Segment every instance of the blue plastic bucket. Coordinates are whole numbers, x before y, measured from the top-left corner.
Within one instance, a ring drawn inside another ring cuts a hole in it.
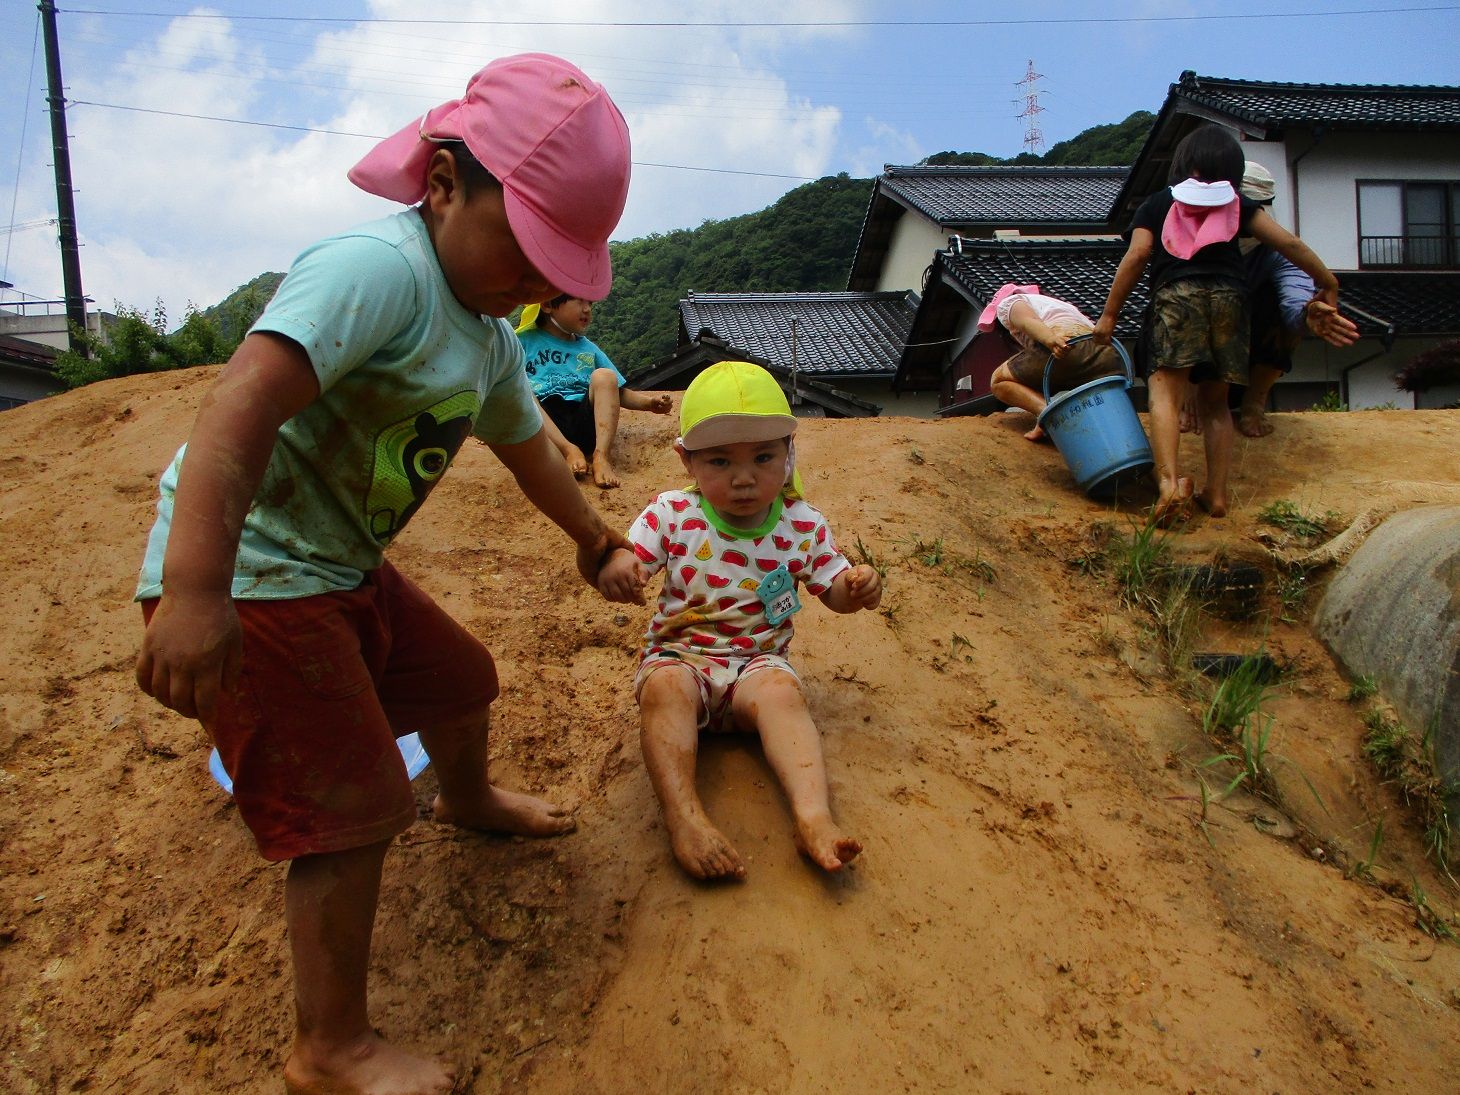
[[[1154,465],[1150,444],[1127,394],[1133,383],[1132,363],[1126,351],[1118,341],[1111,342],[1123,362],[1124,374],[1094,380],[1050,399],[1050,373],[1055,360],[1052,354],[1043,374],[1043,389],[1047,404],[1037,420],[1065,460],[1081,489],[1091,496],[1107,496],[1144,475]],[[1083,335],[1069,340],[1072,344],[1092,336]]]
[[[429,757],[415,732],[397,739],[396,744],[406,768],[408,776],[413,781],[429,764]],[[216,747],[211,751],[208,762],[209,772],[225,793],[232,794],[232,781],[224,767]]]

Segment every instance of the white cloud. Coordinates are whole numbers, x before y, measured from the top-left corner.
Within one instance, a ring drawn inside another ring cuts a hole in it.
[[[813,43],[835,44],[858,31],[821,24],[866,16],[873,0],[713,0],[690,8],[663,0],[627,5],[609,0],[583,0],[572,8],[540,9],[545,17],[576,20],[807,21],[801,28],[439,25],[364,23],[344,27],[177,18],[130,48],[109,69],[69,73],[71,99],[223,118],[244,118],[358,133],[389,134],[435,103],[459,93],[471,72],[494,57],[537,47],[570,57],[609,88],[629,121],[635,161],[815,178],[837,169],[845,121],[839,108],[797,92],[781,69],[789,52]],[[350,186],[343,173],[370,145],[362,139],[75,105],[70,125],[85,287],[101,308],[120,302],[146,308],[159,298],[176,320],[189,300],[205,307],[264,269],[283,269],[300,249],[318,237],[395,208]],[[627,238],[749,212],[773,201],[800,180],[640,166],[616,238]],[[27,291],[49,294],[60,286],[58,263],[47,231],[13,240],[10,279]],[[49,215],[49,172],[35,165],[24,177],[16,220]],[[367,11],[376,18],[441,18],[442,7],[424,0],[373,0]],[[456,19],[520,18],[524,8],[496,0],[477,0],[450,8]],[[875,125],[861,144],[897,136]]]

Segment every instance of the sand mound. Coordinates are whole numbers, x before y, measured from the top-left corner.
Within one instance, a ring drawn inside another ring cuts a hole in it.
[[[1161,665],[1150,616],[1120,607],[1109,578],[1080,564],[1125,517],[1076,496],[1055,451],[1020,440],[1021,422],[1001,417],[948,421],[807,422],[799,446],[809,492],[849,548],[859,542],[889,571],[883,611],[842,618],[810,605],[794,647],[826,742],[838,815],[867,851],[841,878],[820,878],[792,849],[787,811],[759,752],[743,743],[708,742],[701,765],[708,808],[750,862],[744,885],[698,886],[674,867],[639,757],[629,679],[647,609],[608,606],[575,580],[563,539],[521,499],[488,451],[473,443],[391,556],[497,652],[504,685],[492,742],[498,779],[577,804],[580,831],[554,843],[486,839],[420,822],[391,853],[378,924],[371,1013],[385,1035],[455,1061],[472,1091],[1055,1091],[1086,1084],[1097,1090],[1452,1090],[1460,1057],[1460,949],[1417,930],[1411,878],[1442,915],[1457,901],[1455,888],[1425,863],[1413,814],[1362,758],[1362,710],[1294,608],[1288,623],[1271,591],[1257,621],[1204,620],[1201,649],[1250,649],[1262,640],[1289,671],[1272,707],[1284,807],[1237,795],[1202,814],[1196,771],[1218,749],[1202,736],[1199,707]],[[228,800],[207,777],[202,732],[141,696],[130,678],[141,615],[129,601],[160,471],[188,429],[211,369],[114,381],[0,414],[0,568],[8,578],[0,716],[0,1085],[10,1091],[274,1091],[290,1027],[290,984],[281,923],[281,868],[260,861]],[[1172,540],[1183,559],[1266,559],[1254,515],[1275,498],[1341,518],[1459,481],[1460,418],[1452,412],[1280,415],[1274,438],[1239,444],[1233,519],[1194,524]],[[622,490],[592,494],[619,526],[678,475],[665,419],[630,415]],[[1349,878],[1383,818],[1376,884]]]

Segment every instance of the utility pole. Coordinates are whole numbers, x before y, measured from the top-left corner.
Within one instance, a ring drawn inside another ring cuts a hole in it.
[[[53,148],[53,161],[57,200],[58,226],[65,302],[71,350],[86,355],[85,342],[79,339],[76,332],[86,330],[86,309],[82,286],[65,114],[65,105],[56,22],[55,0],[40,0],[38,6],[41,16],[46,59],[49,110]]]

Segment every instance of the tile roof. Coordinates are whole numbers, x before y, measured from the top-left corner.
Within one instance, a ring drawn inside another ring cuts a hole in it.
[[[1362,335],[1382,335],[1391,324],[1397,335],[1432,335],[1451,336],[1460,334],[1460,272],[1384,271],[1340,272],[1340,309],[1349,313],[1358,324]]]
[[[1310,126],[1319,125],[1342,129],[1425,130],[1460,130],[1460,86],[1311,84],[1250,81],[1199,76],[1188,69],[1170,89],[1171,96],[1270,132],[1291,125]]]
[[[894,391],[937,389],[948,361],[965,347],[971,311],[980,310],[1004,283],[1038,284],[1044,293],[1069,301],[1092,318],[1100,315],[1126,245],[1120,240],[1063,241],[1030,239],[962,240],[951,250],[937,252],[894,384]],[[1115,334],[1126,341],[1138,337],[1148,297],[1147,279],[1142,279],[1124,305]]]
[[[1129,169],[1122,167],[1016,166],[922,166],[902,167],[888,165],[876,185],[945,228],[982,224],[1007,227],[1029,224],[1089,222],[1093,226],[1102,225],[1110,205]]]
[[[1210,121],[1226,124],[1251,139],[1282,141],[1290,129],[1310,131],[1320,126],[1327,130],[1347,131],[1460,133],[1460,86],[1302,84],[1238,80],[1201,76],[1188,69],[1170,88],[1150,133],[1119,192],[1109,206],[1107,224],[1124,231],[1136,207],[1148,195],[1164,186],[1175,146],[1193,130]]]
[[[701,332],[697,337],[677,347],[674,352],[635,374],[629,381],[631,387],[643,390],[684,390],[699,373],[714,363],[728,360],[751,361],[764,367],[776,378],[791,400],[796,414],[803,415],[808,404],[822,416],[834,418],[878,416],[881,410],[880,405],[838,389],[827,383],[802,376],[793,381],[789,370],[762,359],[707,332]]]
[[[1040,233],[1103,231],[1108,211],[1120,190],[1128,168],[1120,167],[1024,166],[886,166],[876,181],[862,225],[848,280],[848,289],[869,290],[875,287],[899,219],[910,209],[946,230],[963,229],[987,235],[1000,228]]]
[[[917,295],[905,292],[823,292],[819,293],[695,293],[680,301],[681,341],[689,341],[706,328],[720,338],[784,369],[792,364],[791,319],[796,317],[796,362],[798,370],[820,377],[891,377],[896,370],[915,311]]]
[[[1015,239],[994,241],[963,241],[960,249],[939,253],[938,260],[944,276],[959,284],[980,307],[1005,283],[1038,284],[1044,294],[1067,300],[1093,319],[1102,311],[1117,268],[1127,248],[1123,241],[1046,241]],[[1148,297],[1148,279],[1143,278],[1132,292],[1122,311],[1116,333],[1124,339],[1137,336]]]

